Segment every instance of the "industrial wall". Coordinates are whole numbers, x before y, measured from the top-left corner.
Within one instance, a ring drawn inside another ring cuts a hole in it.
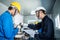
[[[52,10],[53,18],[53,19],[55,26],[55,36],[56,38],[60,38],[60,0],[56,0],[56,1]]]

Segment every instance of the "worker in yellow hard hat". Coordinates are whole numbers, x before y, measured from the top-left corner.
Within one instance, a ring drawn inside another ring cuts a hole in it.
[[[2,15],[1,13],[0,20],[0,40],[14,40],[14,37],[17,33],[18,31],[17,24],[14,28],[13,19],[12,21],[12,16],[17,15],[15,14],[20,13],[21,9],[21,5],[17,2],[12,2],[8,8],[7,12],[6,10]],[[18,19],[17,18],[17,20],[18,20]]]

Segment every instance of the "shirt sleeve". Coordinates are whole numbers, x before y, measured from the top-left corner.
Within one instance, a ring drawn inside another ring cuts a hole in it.
[[[28,27],[34,30],[39,30],[41,27],[41,23],[36,24],[35,25],[33,24],[29,24]]]
[[[9,39],[10,38],[14,37],[13,33],[14,35],[16,30],[16,28],[14,31],[13,23],[11,15],[7,14],[3,15],[3,20],[2,18],[3,22],[3,26],[4,36]]]

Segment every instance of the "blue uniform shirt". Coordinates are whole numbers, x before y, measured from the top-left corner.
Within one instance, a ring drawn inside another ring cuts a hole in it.
[[[1,40],[6,40],[4,39],[9,40],[14,40],[14,36],[17,34],[18,30],[18,28],[16,28],[14,29],[13,21],[12,18],[12,14],[11,16],[10,12],[7,11],[5,12],[4,13],[0,15],[0,40],[3,39]]]

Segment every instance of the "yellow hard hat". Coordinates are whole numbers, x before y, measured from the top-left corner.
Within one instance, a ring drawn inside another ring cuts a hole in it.
[[[13,2],[9,5],[14,6],[18,9],[19,13],[20,12],[21,8],[21,5],[17,2]]]

